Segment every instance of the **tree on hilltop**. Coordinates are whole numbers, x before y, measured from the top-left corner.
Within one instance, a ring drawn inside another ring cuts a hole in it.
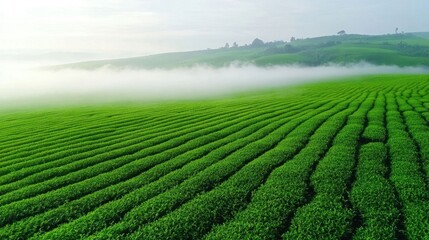
[[[252,47],[259,47],[264,46],[264,42],[260,39],[259,38],[255,38],[251,44]]]
[[[339,31],[337,34],[340,35],[346,35],[346,31],[344,30]]]

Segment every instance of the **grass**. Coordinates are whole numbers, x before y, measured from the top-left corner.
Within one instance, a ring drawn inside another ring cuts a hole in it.
[[[0,126],[0,239],[297,239],[424,239],[429,237],[429,75],[381,75],[377,76],[356,77],[342,81],[318,83],[231,96],[223,99],[201,100],[173,103],[114,105],[25,110],[1,113]]]

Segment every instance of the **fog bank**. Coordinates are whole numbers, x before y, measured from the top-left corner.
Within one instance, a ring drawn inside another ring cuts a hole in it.
[[[429,73],[427,68],[410,67],[402,68],[391,66],[376,66],[362,63],[348,66],[328,65],[330,66],[312,67],[284,66],[263,68],[252,65],[238,66],[232,66],[221,68],[215,68],[204,66],[200,66],[170,70],[114,70],[107,67],[93,71],[77,70],[68,70],[52,71],[13,67],[4,68],[0,73],[0,100],[2,105],[10,103],[34,103],[41,99],[50,99],[54,102],[63,103],[70,103],[82,101],[97,101],[101,102],[139,100],[193,99],[194,98],[212,97],[241,91],[252,90],[270,87],[284,86],[341,77],[353,76],[367,74],[418,73]]]

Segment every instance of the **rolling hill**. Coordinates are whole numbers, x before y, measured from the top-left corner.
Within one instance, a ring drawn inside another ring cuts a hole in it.
[[[227,66],[231,64],[254,64],[260,66],[293,65],[316,66],[330,64],[350,64],[362,62],[366,62],[377,65],[418,66],[429,66],[429,42],[428,33],[416,33],[414,34],[398,34],[374,36],[353,34],[338,36],[329,36],[305,39],[300,39],[290,42],[271,42],[260,45],[243,46],[234,48],[226,48],[185,52],[169,53],[140,57],[82,62],[50,67],[50,69],[74,68],[91,70],[106,66],[113,68],[144,68],[142,69],[188,67],[196,65],[206,65],[216,67]]]

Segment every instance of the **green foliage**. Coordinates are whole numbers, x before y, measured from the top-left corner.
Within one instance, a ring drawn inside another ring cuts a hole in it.
[[[242,130],[237,133],[243,134],[247,134],[255,132],[252,136],[237,140],[237,136],[235,136],[236,141],[214,150],[209,154],[185,166],[180,170],[167,174],[169,170],[168,165],[177,165],[178,162],[186,161],[186,163],[191,161],[189,153],[175,159],[169,164],[159,165],[159,170],[152,169],[154,173],[159,176],[160,171],[164,171],[167,175],[159,180],[144,187],[135,190],[117,201],[114,201],[99,208],[89,215],[62,227],[48,235],[64,238],[70,233],[69,228],[78,229],[74,232],[83,232],[80,234],[90,233],[96,229],[100,229],[107,224],[119,219],[128,211],[140,203],[175,186],[198,173],[200,174],[193,178],[197,181],[191,181],[188,186],[194,191],[201,191],[197,186],[209,187],[222,178],[222,175],[213,173],[218,172],[219,168],[223,169],[222,174],[228,174],[227,168],[225,167],[225,163],[215,164],[215,163],[235,151],[240,151],[245,154],[247,150],[240,150],[240,148],[254,141],[259,137],[265,136],[272,130],[289,119],[284,114],[272,119],[274,121],[267,126],[258,130],[258,128],[252,126],[247,130]],[[132,219],[132,214],[128,214],[121,223],[124,226],[128,226],[125,224],[127,218]],[[137,182],[141,183],[147,174],[145,172]],[[255,122],[267,116],[261,116],[251,120]],[[160,202],[164,208],[168,204],[165,200]],[[228,167],[234,168],[234,164],[228,162]],[[121,183],[116,188],[121,190],[123,184]],[[184,196],[180,195],[178,199],[184,201]],[[151,216],[150,212],[145,211],[146,216]],[[207,174],[213,176],[213,179],[207,178]],[[192,197],[191,193],[187,193],[186,197]],[[212,164],[214,164],[209,169],[203,170]],[[162,206],[156,210],[162,212]],[[142,222],[144,217],[138,217]],[[99,196],[107,195],[111,195],[102,193]],[[141,216],[140,211],[133,211],[139,214]],[[250,124],[245,121],[244,125]],[[224,144],[224,141],[218,144]],[[172,192],[176,192],[173,188]],[[285,117],[285,120],[280,119]],[[73,236],[67,236],[73,238]],[[214,166],[221,165],[217,167]]]
[[[386,75],[351,78],[346,81],[315,83],[282,89],[276,89],[220,99],[147,105],[95,106],[86,108],[52,109],[0,113],[0,239],[281,239],[424,239],[429,237],[429,89],[428,75]],[[341,44],[324,44],[333,38],[297,40],[294,47],[308,51],[306,44],[322,46],[326,49],[343,47],[353,41],[371,41],[389,42],[400,41],[399,36],[369,39],[345,35],[340,37]]]
[[[352,189],[351,200],[361,215],[362,219],[362,226],[359,227],[354,238],[357,239],[394,239],[396,236],[396,229],[399,219],[399,211],[397,208],[394,190],[386,176],[388,170],[385,164],[387,160],[387,148],[384,143],[378,142],[374,142],[361,146],[359,157],[359,162],[357,170],[357,179]]]

